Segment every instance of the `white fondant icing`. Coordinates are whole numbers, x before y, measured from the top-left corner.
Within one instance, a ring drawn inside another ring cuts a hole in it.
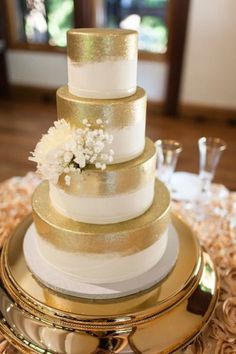
[[[100,99],[107,98],[109,99],[114,98],[119,98],[129,96],[136,92],[137,80],[137,60],[114,60],[103,62],[97,62],[81,64],[73,63],[68,56],[68,86],[71,93],[77,96],[89,98],[96,98]]]
[[[143,214],[152,204],[154,196],[154,189],[155,177],[149,183],[141,188],[129,193],[118,194],[113,196],[93,197],[77,196],[66,193],[60,188],[53,184],[50,184],[50,199],[54,208],[63,215],[74,220],[87,223],[98,224],[107,224],[125,221],[136,217]]]
[[[132,125],[124,127],[121,129],[112,129],[114,130],[107,129],[107,132],[113,136],[113,140],[110,146],[109,144],[109,149],[113,149],[114,153],[112,164],[125,162],[133,159],[141,155],[144,149],[145,143],[145,129],[146,117],[144,116]]]
[[[165,251],[168,237],[168,230],[166,230],[156,242],[142,251],[137,250],[135,254],[127,255],[118,253],[103,253],[99,254],[91,253],[84,253],[80,252],[76,253],[71,253],[60,250],[39,236],[34,226],[32,231],[36,237],[41,256],[49,263],[64,273],[72,275],[78,278],[78,281],[97,284],[102,283],[109,283],[131,279],[142,274],[152,268],[161,258]]]
[[[177,259],[179,251],[179,237],[173,225],[170,225],[168,232],[168,238],[165,252],[159,261],[148,271],[134,278],[119,282],[105,283],[96,284],[90,283],[86,283],[78,281],[77,276],[66,274],[46,261],[41,255],[36,239],[37,235],[33,231],[34,226],[32,223],[25,234],[23,246],[24,253],[27,264],[32,273],[42,282],[48,287],[52,289],[68,295],[77,296],[88,299],[113,299],[138,293],[160,283],[170,272],[173,268]]]

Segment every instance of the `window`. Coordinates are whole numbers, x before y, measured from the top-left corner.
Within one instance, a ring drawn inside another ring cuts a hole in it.
[[[168,32],[166,23],[167,11],[167,6],[168,0],[106,0],[107,16],[107,26],[112,27],[120,27],[140,30],[139,31],[139,49],[142,50],[154,53],[165,53],[167,50],[167,46]]]
[[[66,33],[68,29],[75,27],[118,27],[135,29],[139,31],[139,48],[142,59],[161,60],[166,60],[163,54],[167,52],[168,32],[166,21],[168,0],[64,0],[5,0],[5,3],[8,15],[10,46],[16,48],[43,50],[59,50],[66,46]]]
[[[41,44],[48,44],[52,46],[66,47],[66,31],[70,28],[74,26],[73,16],[74,8],[74,0],[17,0],[13,2],[10,0],[11,4],[14,7],[15,21],[12,17],[11,22],[12,22],[11,26],[15,26],[14,44],[18,43]],[[8,11],[13,9],[8,9]]]

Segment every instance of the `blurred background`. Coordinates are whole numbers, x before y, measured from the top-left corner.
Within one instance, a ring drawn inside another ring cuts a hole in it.
[[[1,160],[0,181],[13,176],[24,175],[27,171],[36,169],[34,165],[28,160],[28,156],[41,136],[56,118],[55,92],[58,87],[67,83],[66,40],[66,31],[73,27],[120,27],[137,29],[139,33],[139,51],[138,84],[146,89],[148,96],[147,135],[154,140],[166,138],[177,140],[183,144],[183,150],[178,163],[178,170],[198,172],[198,152],[197,141],[202,136],[218,136],[227,142],[227,149],[222,158],[216,174],[216,181],[225,184],[228,188],[236,190],[236,23],[236,0],[74,0],[0,0],[0,156]]]

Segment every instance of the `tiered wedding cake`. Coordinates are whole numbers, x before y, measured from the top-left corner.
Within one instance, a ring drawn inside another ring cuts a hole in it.
[[[145,137],[146,103],[146,93],[142,88],[136,87],[137,59],[137,32],[129,30],[91,29],[76,29],[68,31],[68,86],[61,87],[57,92],[57,102],[58,120],[38,144],[31,159],[37,162],[39,172],[45,180],[35,191],[32,202],[34,223],[28,231],[28,235],[36,244],[49,273],[53,269],[61,272],[62,277],[73,276],[80,282],[97,284],[118,282],[136,277],[154,267],[164,254],[167,243],[170,212],[170,200],[168,191],[161,183],[155,180],[156,153],[154,143]],[[42,277],[34,267],[33,272],[44,282],[50,285],[47,272]],[[27,262],[28,256],[25,246],[25,256]]]

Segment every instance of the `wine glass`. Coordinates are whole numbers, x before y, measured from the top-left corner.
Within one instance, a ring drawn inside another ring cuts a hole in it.
[[[208,200],[211,196],[211,184],[213,179],[214,179],[216,168],[219,162],[222,153],[226,148],[226,143],[219,138],[211,137],[202,137],[198,140],[199,154],[199,176],[201,183],[201,196]]]
[[[170,140],[164,139],[165,140],[158,139],[155,143],[157,154],[157,174],[158,178],[166,184],[169,189],[170,189],[170,183],[173,173],[175,170],[179,155],[181,153],[182,149],[182,145],[178,142],[174,140]]]
[[[218,216],[219,220],[213,222],[221,222],[221,218],[225,213],[224,208],[215,207],[213,203],[211,207],[210,201],[211,203],[213,196],[216,192],[215,190],[213,194],[211,190],[212,182],[214,178],[217,166],[219,162],[222,153],[226,148],[226,143],[219,138],[211,137],[202,137],[198,140],[199,154],[199,175],[200,183],[199,194],[196,200],[186,206],[189,210],[192,209],[196,221],[202,222],[212,217]],[[219,201],[219,191],[216,197],[218,203]]]

